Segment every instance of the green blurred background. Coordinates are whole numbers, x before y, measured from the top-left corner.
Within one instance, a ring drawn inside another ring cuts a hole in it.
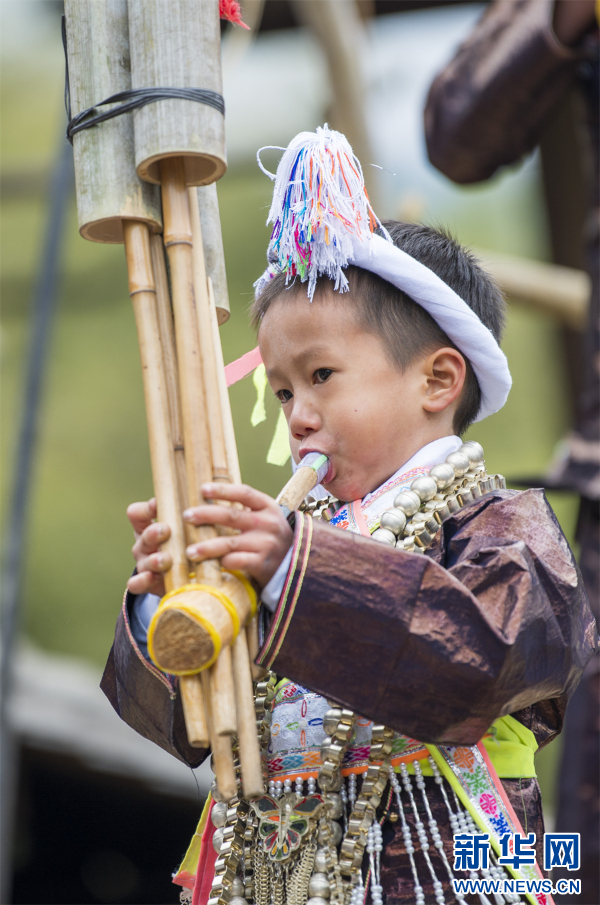
[[[29,519],[22,622],[27,637],[42,649],[84,657],[101,666],[106,659],[126,579],[132,567],[131,531],[124,512],[128,503],[152,495],[139,360],[122,247],[90,244],[79,237],[73,196],[66,228],[58,311],[51,339],[50,362],[46,378]],[[49,175],[62,138],[64,75],[57,3],[29,3],[38,19],[32,41],[20,38],[16,0],[5,0],[0,5],[6,23],[1,72],[2,435],[2,499],[6,532],[6,502],[10,498],[30,323],[30,305],[46,222]],[[511,476],[543,472],[570,420],[563,355],[557,326],[549,319],[514,302],[510,307],[505,347],[514,377],[514,387],[505,410],[469,432],[484,445],[489,468]],[[381,215],[397,216],[416,200],[420,218],[448,225],[465,243],[520,256],[546,260],[548,249],[538,167],[530,160],[524,174],[504,175],[482,188],[416,192],[405,174]],[[229,362],[256,345],[247,317],[253,282],[262,271],[268,235],[265,223],[271,185],[248,157],[238,153],[218,187],[232,316],[222,330],[225,361]],[[265,464],[276,420],[277,400],[269,400],[267,421],[254,429],[248,423],[254,395],[250,379],[230,390],[244,480],[274,495],[288,477],[288,469]],[[553,810],[556,743],[538,758],[548,809]],[[572,539],[577,498],[564,494],[550,498],[567,536]],[[324,106],[315,120],[300,125],[312,129],[328,114]]]

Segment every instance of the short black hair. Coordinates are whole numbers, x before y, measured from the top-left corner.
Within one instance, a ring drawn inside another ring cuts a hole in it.
[[[457,348],[424,308],[412,300],[407,294],[368,270],[352,266],[344,270],[349,282],[348,299],[355,305],[361,327],[381,337],[391,363],[404,370],[414,361],[433,350],[445,346]],[[465,301],[499,343],[503,334],[506,304],[500,289],[482,268],[472,253],[460,245],[446,230],[420,224],[385,220],[384,225],[396,246],[432,270]],[[455,416],[453,428],[461,436],[476,418],[481,406],[481,391],[470,362],[465,358],[467,369],[466,379]],[[271,303],[286,291],[293,293],[306,292],[306,284],[297,280],[285,287],[286,274],[280,273],[270,281],[251,306],[252,323],[257,329]],[[323,276],[318,279],[315,295],[329,287],[330,278]]]

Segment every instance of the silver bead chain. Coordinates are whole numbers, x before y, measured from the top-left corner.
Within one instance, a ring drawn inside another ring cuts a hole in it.
[[[380,542],[411,552],[420,553],[431,545],[443,522],[453,513],[482,495],[497,489],[505,489],[506,483],[502,475],[488,475],[485,468],[483,447],[474,441],[465,441],[459,450],[447,456],[445,462],[433,466],[426,475],[419,476],[411,483],[410,488],[397,494],[391,507],[383,512],[380,519],[380,526],[373,531],[372,538]]]

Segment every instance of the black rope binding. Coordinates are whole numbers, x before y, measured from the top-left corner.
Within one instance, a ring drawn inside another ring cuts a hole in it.
[[[181,99],[201,103],[214,108],[224,115],[225,111],[224,98],[218,93],[209,89],[171,87],[130,89],[117,93],[72,117],[71,112],[65,17],[62,17],[62,36],[65,55],[65,104],[68,120],[66,135],[71,144],[76,133],[110,119],[152,103],[167,99]],[[98,112],[97,108],[118,102],[119,106],[104,112]]]

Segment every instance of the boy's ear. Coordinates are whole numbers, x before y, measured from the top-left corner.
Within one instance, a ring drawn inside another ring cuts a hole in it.
[[[441,412],[458,399],[463,388],[466,376],[466,366],[464,358],[457,350],[450,347],[443,347],[430,354],[424,362],[424,372],[426,380],[426,389],[422,403],[424,410],[433,413]]]

